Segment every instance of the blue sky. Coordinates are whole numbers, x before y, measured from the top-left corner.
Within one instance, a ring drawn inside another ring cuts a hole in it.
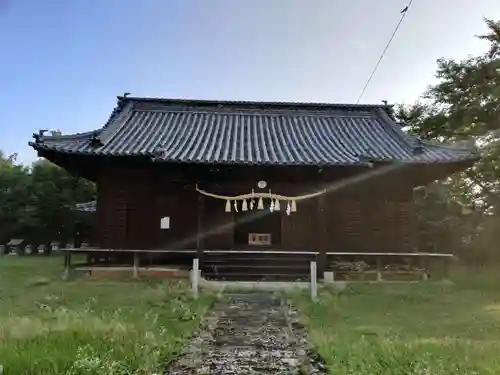
[[[116,102],[116,96],[128,92],[135,96],[152,96],[207,99],[342,102],[355,102],[408,0],[254,0],[250,1],[236,0],[0,0],[0,148],[9,153],[18,152],[20,161],[29,163],[37,157],[27,145],[32,133],[41,128],[58,128],[65,134],[101,128]],[[473,37],[486,29],[481,17],[500,18],[500,0],[414,0],[405,20],[362,101],[376,103],[384,99],[394,103],[413,103],[433,80],[436,59],[443,56],[457,58],[482,52],[486,45]]]

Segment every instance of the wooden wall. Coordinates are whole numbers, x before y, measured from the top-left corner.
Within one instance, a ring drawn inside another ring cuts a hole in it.
[[[318,226],[318,218],[316,214],[317,208],[317,199],[311,199],[297,202],[297,211],[288,216],[283,211],[282,228],[282,233],[283,247],[290,250],[309,251],[315,251],[317,246]]]
[[[199,195],[195,190],[195,183],[188,179],[174,180],[170,174],[146,168],[113,168],[106,170],[98,180],[98,241],[101,247],[112,248],[153,249],[196,249]],[[324,197],[324,207],[319,207],[319,198],[297,202],[297,212],[287,216],[282,206],[282,248],[289,250],[313,251],[321,248],[330,251],[409,251],[415,249],[415,233],[413,225],[413,203],[411,185],[404,188],[382,189],[372,192],[362,188],[340,194],[332,193]],[[204,208],[202,218],[206,234],[203,240],[204,247],[208,249],[233,249],[233,215],[224,211],[224,201],[203,196]],[[282,195],[297,195],[320,190],[320,182],[309,179],[307,184],[280,176],[267,179],[269,185],[264,191],[270,190]],[[254,189],[258,191],[256,180],[242,177],[237,181],[220,182],[207,181],[199,186],[209,191],[227,195],[247,193]],[[170,216],[171,229],[160,230],[160,218],[164,216]],[[321,220],[325,220],[325,236],[319,236]]]
[[[123,248],[126,244],[126,211],[127,207],[125,187],[123,179],[120,173],[110,173],[109,178],[102,175],[97,182],[97,206],[96,210],[97,218],[97,241],[100,247],[105,248]]]
[[[156,235],[155,231],[156,223],[156,218],[152,211],[155,206],[155,186],[152,182],[151,175],[139,169],[119,168],[113,168],[100,176],[97,185],[98,189],[97,210],[97,236],[100,246],[104,248],[147,249],[155,247],[156,243]]]
[[[204,246],[209,249],[229,249],[233,248],[233,236],[234,216],[230,213],[225,212],[225,202],[220,200],[203,197],[204,205],[205,209],[203,218],[207,234],[204,240]]]
[[[328,251],[345,252],[406,252],[415,250],[416,243],[414,222],[413,203],[412,198],[389,198],[381,197],[377,199],[335,199],[329,200],[327,211],[329,218],[328,222],[329,244],[327,245]]]
[[[156,203],[150,215],[155,215],[155,222],[156,246],[159,248],[184,249],[192,249],[196,248],[197,225],[198,209],[197,201],[198,195],[194,190],[192,185],[181,183],[165,183],[158,184],[155,198]],[[161,217],[170,217],[170,229],[160,229],[160,223]]]

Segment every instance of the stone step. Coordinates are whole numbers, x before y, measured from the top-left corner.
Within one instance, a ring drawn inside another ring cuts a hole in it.
[[[236,258],[218,257],[204,257],[203,260],[204,263],[219,264],[223,264],[227,263],[234,264],[269,264],[284,265],[291,264],[291,265],[298,264],[302,264],[309,268],[310,261],[315,259],[299,258],[288,258],[262,257],[256,258],[240,257]]]
[[[260,264],[255,263],[235,262],[222,262],[217,263],[213,262],[204,262],[203,267],[207,269],[211,268],[216,267],[220,269],[224,269],[231,268],[241,270],[242,268],[255,269],[260,269],[270,271],[274,269],[283,270],[299,270],[308,272],[310,269],[309,263],[274,264],[269,264],[269,262]]]
[[[216,274],[204,272],[202,274],[206,280],[231,281],[309,281],[308,276],[303,275],[283,274],[271,274],[273,275],[258,273],[260,274]]]
[[[309,252],[291,251],[287,252],[281,251],[269,250],[267,251],[262,249],[255,251],[242,250],[240,251],[236,250],[232,251],[205,251],[203,256],[207,258],[209,257],[218,258],[216,257],[231,258],[239,258],[243,257],[248,258],[262,258],[266,257],[269,258],[292,259],[313,259],[317,257],[317,254]]]
[[[299,253],[295,254],[273,253],[252,253],[236,252],[234,253],[206,253],[201,263],[202,273],[206,279],[217,280],[231,280],[253,281],[258,280],[281,281],[286,281],[303,280],[309,276],[310,261],[317,259],[314,254],[303,254]]]
[[[267,275],[271,276],[276,275],[289,275],[298,277],[309,276],[309,268],[305,268],[300,266],[280,266],[272,267],[274,266],[236,265],[219,265],[217,266],[207,265],[202,268],[202,274],[221,275]]]

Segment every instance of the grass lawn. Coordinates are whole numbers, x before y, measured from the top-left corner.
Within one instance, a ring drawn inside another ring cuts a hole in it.
[[[181,282],[111,281],[89,281],[82,278],[69,281],[61,281],[62,261],[60,257],[6,257],[0,258],[0,362],[6,375],[11,375],[144,374],[160,373],[165,364],[174,358],[183,344],[196,327],[212,300],[211,296],[202,296],[196,301],[189,297],[186,284]]]
[[[329,373],[339,375],[347,374],[362,375],[386,374],[391,375],[447,375],[500,374],[500,276],[491,273],[466,277],[462,271],[454,277],[455,285],[425,283],[417,284],[405,284],[351,285],[344,291],[338,294],[332,290],[322,290],[318,303],[313,304],[305,294],[293,295],[297,306],[303,314],[305,323],[309,328],[311,342],[328,365]]]

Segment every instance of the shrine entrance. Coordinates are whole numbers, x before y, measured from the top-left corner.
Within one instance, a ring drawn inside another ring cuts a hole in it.
[[[208,279],[227,280],[307,280],[309,276],[310,261],[316,259],[316,252],[297,252],[282,247],[287,242],[286,229],[282,232],[282,224],[291,215],[297,214],[297,202],[316,197],[325,193],[325,189],[310,194],[298,196],[287,196],[262,189],[268,189],[266,181],[259,181],[256,186],[260,191],[252,189],[248,193],[230,196],[216,194],[196,187],[197,193],[221,201],[220,208],[230,217],[228,221],[232,223],[232,247],[227,250],[207,250],[203,252],[202,271],[203,277]]]
[[[264,210],[262,211],[242,211],[234,212],[234,245],[238,247],[281,247],[281,222],[283,213],[279,211],[274,211]]]
[[[267,192],[251,189],[249,193],[230,196],[217,194],[201,189],[197,185],[196,190],[199,194],[222,201],[221,207],[227,215],[232,216],[232,251],[247,250],[245,254],[252,252],[259,253],[261,248],[268,256],[272,250],[280,250],[285,242],[283,238],[282,224],[286,217],[297,214],[297,202],[317,197],[325,193],[324,189],[313,193],[297,196],[289,196],[273,193],[270,188]],[[259,181],[256,186],[262,190],[267,188],[267,182]],[[198,226],[198,233],[203,232],[199,221]]]

